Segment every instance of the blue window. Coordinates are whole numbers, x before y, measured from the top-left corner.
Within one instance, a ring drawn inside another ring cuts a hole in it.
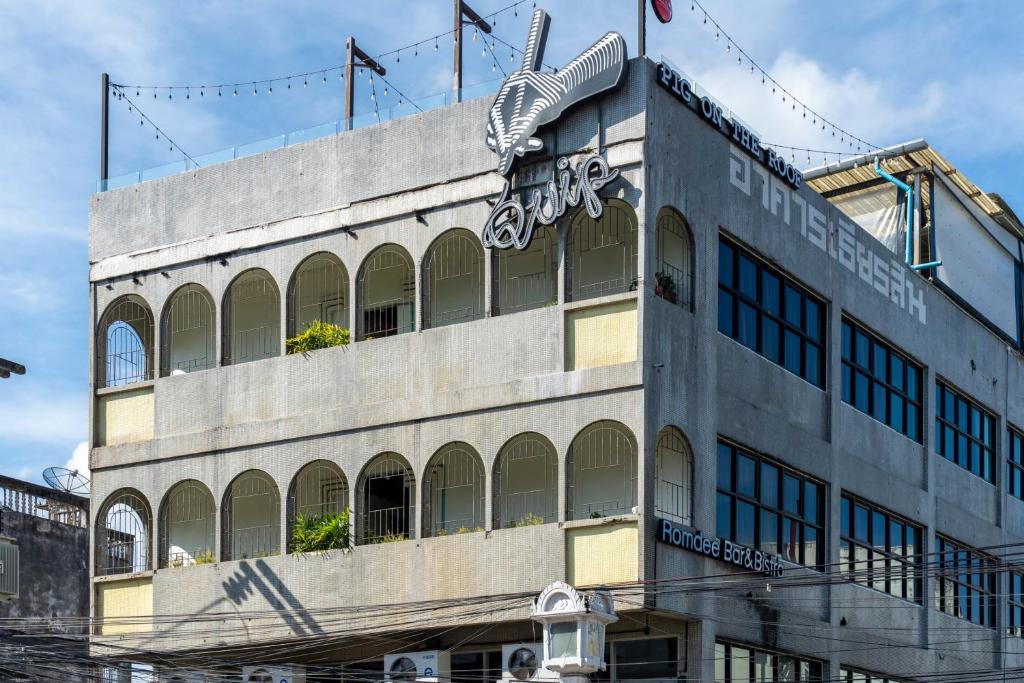
[[[842,323],[842,400],[919,443],[922,439],[920,394],[921,367],[908,357],[849,318],[844,317]]]
[[[939,379],[936,384],[936,453],[991,483],[995,483],[995,419],[994,415],[969,398]]]
[[[719,331],[818,387],[824,388],[824,352],[826,305],[823,300],[724,236],[719,237],[719,259],[718,327]]]

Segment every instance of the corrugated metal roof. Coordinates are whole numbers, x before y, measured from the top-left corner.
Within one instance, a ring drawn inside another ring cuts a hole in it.
[[[1005,228],[1019,237],[1024,237],[1024,226],[1014,213],[997,195],[993,197],[985,193],[922,139],[887,148],[878,153],[866,154],[840,163],[811,169],[805,172],[804,177],[808,185],[821,194],[826,195],[874,183],[879,179],[873,168],[875,157],[883,161],[883,168],[890,173],[898,174],[920,168],[940,171],[984,212]],[[927,210],[929,198],[922,197]]]

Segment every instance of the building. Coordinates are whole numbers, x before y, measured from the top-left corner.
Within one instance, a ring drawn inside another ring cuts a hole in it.
[[[1024,667],[1022,576],[1012,562],[1024,537],[1022,489],[1021,226],[1006,206],[968,183],[923,142],[885,153],[882,170],[910,186],[911,222],[905,223],[908,193],[874,172],[872,157],[802,175],[672,65],[619,56],[613,36],[586,55],[595,69],[558,100],[538,73],[514,72],[500,94],[93,196],[89,209],[94,364],[92,413],[94,655],[154,662],[169,681],[222,675],[326,680],[374,678],[434,659],[438,677],[485,681],[546,676],[508,658],[540,635],[529,617],[529,599],[552,581],[611,586],[620,620],[608,629],[607,680],[914,680],[914,673],[957,675]],[[352,547],[322,553],[291,553],[297,518],[344,512]],[[351,329],[348,346],[287,355],[284,342],[316,319]]]
[[[56,671],[64,681],[86,681],[89,665],[88,626],[90,600],[89,553],[89,499],[0,475],[0,559],[0,662],[0,673],[5,681],[51,681]],[[7,550],[9,543],[16,551]]]

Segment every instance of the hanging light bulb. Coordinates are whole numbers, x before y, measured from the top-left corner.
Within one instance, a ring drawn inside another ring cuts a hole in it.
[[[387,97],[389,92],[388,88],[389,87],[385,86],[383,93],[385,97]]]
[[[474,26],[474,30],[472,38],[473,42],[476,42],[477,40],[477,35],[478,33],[476,28]]]
[[[727,47],[726,49],[727,53],[731,52],[731,42],[727,42]]]
[[[186,88],[186,99],[190,99],[190,89],[188,88]]]
[[[304,87],[308,87],[308,77],[304,77],[304,84],[303,82]]]
[[[173,93],[171,88],[168,88],[168,98],[169,100],[173,99]]]
[[[515,57],[514,53],[510,51],[510,63],[514,63],[515,59]]]
[[[418,43],[414,48],[414,57],[418,57]]]
[[[322,72],[322,81],[325,85],[327,82],[326,76],[325,72]]]
[[[268,91],[268,95],[272,95],[273,91],[272,83],[269,87]]]
[[[291,90],[291,87],[290,76],[287,81],[287,89]]]
[[[139,97],[140,95],[139,89],[137,87],[136,92],[136,97]]]
[[[707,15],[705,12],[703,22],[706,26],[707,22]]]
[[[255,97],[258,93],[258,91],[254,83],[253,94]]]
[[[143,126],[144,124],[144,120],[140,119],[140,126]]]
[[[238,94],[237,88],[235,88],[233,93],[236,97]]]
[[[220,87],[218,87],[218,97],[220,97],[222,96],[222,92]]]
[[[157,90],[155,87],[153,90],[153,98],[156,99],[157,97]]]
[[[486,47],[484,47],[481,52],[482,57],[486,57],[487,52]]]
[[[400,49],[396,54],[396,63],[400,63],[401,59],[400,58]]]
[[[434,50],[435,52],[438,51],[438,41],[437,37],[435,37]]]
[[[496,63],[492,63],[492,72],[496,72]]]

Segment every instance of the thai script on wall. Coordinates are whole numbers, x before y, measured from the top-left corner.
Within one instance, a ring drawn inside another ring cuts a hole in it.
[[[872,238],[865,239],[859,226],[836,210],[829,211],[827,215],[787,186],[784,181],[760,165],[751,163],[751,158],[735,145],[730,144],[729,183],[749,198],[759,194],[763,209],[801,233],[799,234],[857,276],[878,294],[901,308],[922,323],[926,324],[926,309],[923,288],[916,286],[904,265]]]

